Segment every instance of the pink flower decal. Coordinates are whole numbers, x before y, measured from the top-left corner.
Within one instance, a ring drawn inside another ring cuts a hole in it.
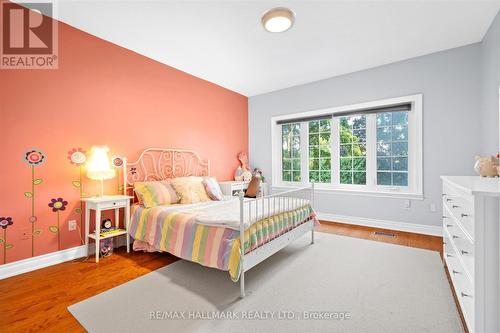
[[[56,199],[51,199],[51,202],[47,205],[50,207],[51,207],[53,212],[63,211],[65,210],[68,203],[67,201],[63,200],[63,198],[58,198]]]
[[[86,151],[81,148],[74,148],[69,151],[68,150],[68,155],[67,157],[70,161],[73,164],[77,166],[83,165],[86,161]]]
[[[124,162],[123,157],[119,156],[113,156],[112,161],[114,167],[118,168],[123,166]]]
[[[30,165],[31,166],[37,166],[42,165],[45,161],[45,154],[40,150],[34,148],[27,151],[26,150],[24,157],[24,161]]]
[[[7,227],[13,224],[12,217],[0,217],[0,227],[4,229],[7,229]]]

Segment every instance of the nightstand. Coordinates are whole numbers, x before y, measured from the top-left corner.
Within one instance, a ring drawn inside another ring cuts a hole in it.
[[[219,185],[223,194],[225,195],[229,195],[233,196],[238,194],[241,190],[245,191],[248,187],[249,183],[249,181],[221,181],[223,182],[219,182]],[[268,188],[267,183],[261,182],[260,188],[258,196],[263,196],[268,195]]]
[[[88,250],[89,239],[95,239],[95,250],[96,248],[95,257],[96,263],[99,262],[99,252],[100,240],[121,235],[126,235],[127,254],[130,250],[130,236],[128,232],[130,215],[130,200],[134,198],[132,196],[118,195],[111,195],[107,196],[85,198],[81,200],[85,202],[85,244]],[[105,234],[101,234],[100,230],[101,222],[101,212],[107,210],[111,210],[113,209],[115,213],[115,225],[117,229]],[[90,210],[95,210],[95,233],[89,233],[90,223]],[[119,209],[123,207],[125,212],[124,221],[124,225],[125,229],[119,229]]]

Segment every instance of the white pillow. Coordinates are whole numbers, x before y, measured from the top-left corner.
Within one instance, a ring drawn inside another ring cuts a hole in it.
[[[223,195],[219,185],[217,181],[214,177],[205,177],[203,181],[203,184],[205,188],[207,195],[213,200],[218,201],[223,200]]]

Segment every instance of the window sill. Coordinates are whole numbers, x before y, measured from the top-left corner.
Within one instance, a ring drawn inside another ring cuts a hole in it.
[[[315,188],[315,194],[326,194],[333,195],[337,194],[342,195],[362,196],[371,197],[390,198],[401,199],[424,200],[423,194],[412,193],[402,192],[393,192],[371,191],[363,191],[347,189],[335,189]],[[304,185],[295,186],[291,185],[273,185],[272,188],[272,194],[276,191],[291,190],[289,189],[298,188]]]

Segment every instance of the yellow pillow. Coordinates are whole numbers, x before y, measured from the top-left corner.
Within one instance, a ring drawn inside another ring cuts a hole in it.
[[[149,208],[154,207],[160,205],[169,205],[174,203],[178,203],[179,199],[174,189],[169,182],[165,181],[151,181],[147,182],[134,182],[134,190],[138,197],[139,201],[145,208]]]
[[[180,177],[172,180],[171,183],[177,193],[180,197],[180,204],[188,204],[209,201],[211,201],[210,197],[207,194],[204,186],[202,177]]]

